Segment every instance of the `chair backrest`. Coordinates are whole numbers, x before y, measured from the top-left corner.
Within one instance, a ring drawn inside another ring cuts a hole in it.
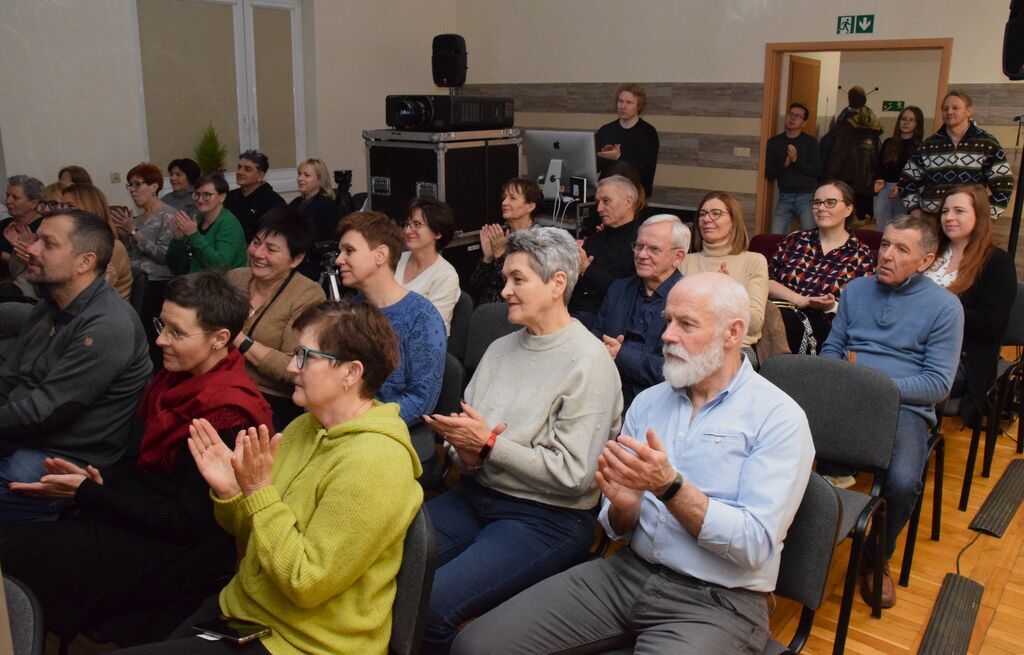
[[[817,473],[812,472],[800,506],[784,541],[776,590],[777,594],[798,602],[812,610],[817,610],[824,600],[826,584],[842,518],[841,504],[835,489]]]
[[[456,356],[447,352],[441,391],[434,412],[438,413],[447,414],[454,412],[461,412],[460,402],[465,382],[465,371],[461,363]]]
[[[766,304],[761,337],[755,346],[755,350],[760,366],[771,357],[782,354],[787,354],[791,352],[789,346],[785,326],[780,309],[769,299]]]
[[[454,355],[460,362],[464,362],[474,306],[471,296],[463,290],[453,310],[447,347],[448,352]]]
[[[389,653],[396,655],[411,655],[418,652],[425,617],[433,581],[436,559],[435,535],[425,506],[421,506],[409,527],[404,540],[403,559],[396,578],[397,588],[392,610],[392,629],[389,644]]]
[[[785,238],[784,235],[772,234],[765,233],[756,235],[751,238],[748,250],[752,252],[760,253],[770,262],[779,243]]]
[[[508,323],[508,311],[507,304],[503,302],[481,304],[474,310],[471,318],[469,334],[465,357],[463,361],[468,374],[475,370],[487,349],[494,340],[518,330],[520,326]]]
[[[881,240],[883,236],[883,232],[875,229],[867,228],[854,229],[854,236],[873,252],[877,259],[877,254],[881,244]]]
[[[1008,323],[1002,339],[1002,345],[1007,346],[1024,346],[1024,284],[1018,283],[1015,300],[1011,306]]]
[[[148,285],[148,274],[142,269],[136,266],[132,266],[132,272],[133,278],[130,292],[129,301],[132,306],[141,318],[143,311],[143,304]]]
[[[22,583],[4,574],[3,579],[3,593],[6,600],[7,612],[10,625],[10,632],[13,649],[13,655],[43,655],[45,639],[44,621],[40,604],[30,590]]]
[[[770,359],[761,366],[760,373],[792,398],[804,411],[808,419],[817,457],[833,463],[876,472],[887,469],[889,465],[900,407],[900,393],[892,379],[882,373],[842,360],[803,355],[781,355]]]

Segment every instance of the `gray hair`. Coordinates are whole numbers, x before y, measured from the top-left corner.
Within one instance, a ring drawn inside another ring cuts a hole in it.
[[[706,298],[706,306],[709,313],[718,319],[719,326],[723,328],[732,320],[740,319],[749,327],[750,314],[749,301],[749,296],[744,286],[727,275],[717,271],[708,271],[685,276],[677,285],[692,286],[694,292]]]
[[[566,275],[566,287],[562,299],[567,305],[579,276],[580,259],[576,244],[568,232],[559,228],[533,228],[518,231],[509,236],[506,245],[506,256],[519,252],[527,254],[532,267],[545,284],[550,281],[555,274],[560,271]]]
[[[678,216],[671,214],[658,214],[648,218],[641,224],[641,228],[645,226],[663,223],[667,223],[671,224],[671,240],[673,248],[678,248],[689,252],[691,241],[691,232],[689,227],[683,223]]]
[[[919,232],[921,245],[924,252],[928,254],[936,254],[939,246],[939,238],[937,228],[934,219],[924,216],[903,215],[891,220],[887,226],[900,230],[915,230]]]
[[[26,175],[15,175],[8,178],[7,182],[8,186],[19,187],[23,190],[27,199],[39,201],[42,197],[44,186],[43,182],[36,178]]]
[[[596,186],[599,190],[602,186],[609,185],[613,185],[619,188],[622,193],[631,198],[633,206],[636,207],[637,201],[639,196],[638,191],[634,183],[624,176],[620,175],[614,175],[601,179]]]

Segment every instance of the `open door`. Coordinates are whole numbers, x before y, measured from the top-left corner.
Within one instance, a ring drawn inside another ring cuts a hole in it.
[[[816,124],[821,70],[821,64],[819,60],[792,55],[790,59],[788,89],[786,107],[795,102],[803,103],[809,110],[808,119],[803,129],[804,132],[813,137],[817,136]]]

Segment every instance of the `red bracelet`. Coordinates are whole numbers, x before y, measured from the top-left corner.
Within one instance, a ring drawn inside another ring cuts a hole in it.
[[[487,441],[480,451],[478,456],[481,462],[481,463],[487,460],[491,453],[498,434],[492,431]]]

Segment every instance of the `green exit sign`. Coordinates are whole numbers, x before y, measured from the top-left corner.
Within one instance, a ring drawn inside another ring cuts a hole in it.
[[[874,29],[875,17],[872,13],[865,15],[856,15],[838,16],[837,21],[837,34],[873,33]]]
[[[895,112],[902,111],[905,106],[905,101],[899,100],[882,100],[882,112]]]

